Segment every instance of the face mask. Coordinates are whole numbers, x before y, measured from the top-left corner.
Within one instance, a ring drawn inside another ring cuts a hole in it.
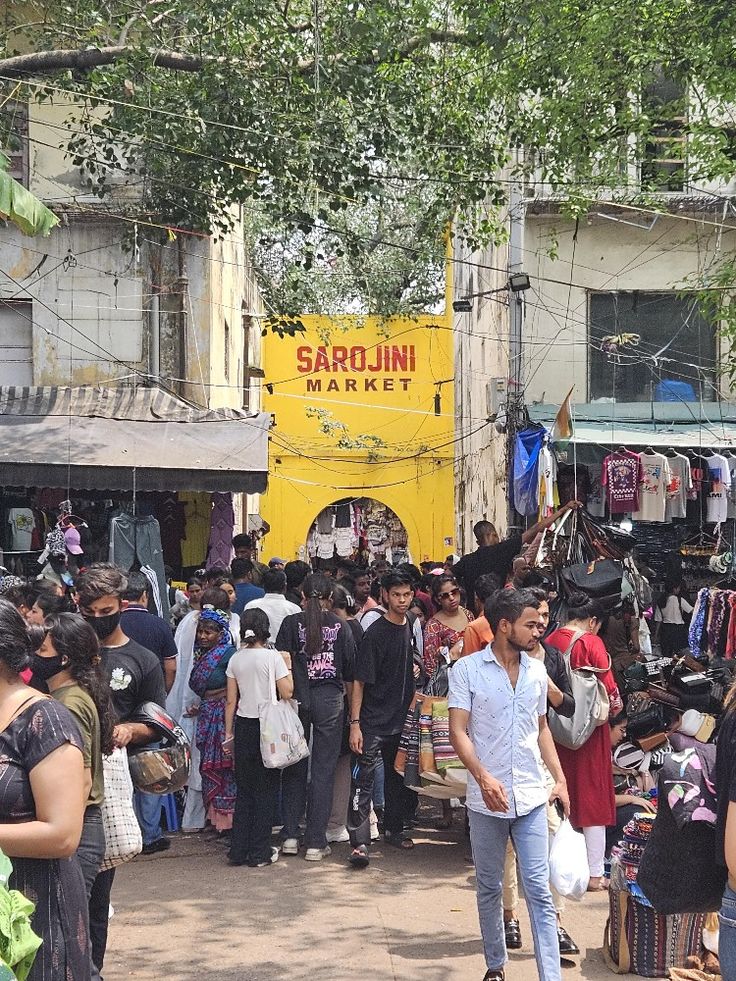
[[[33,679],[38,680],[47,681],[51,678],[65,669],[64,656],[59,654],[49,657],[44,657],[34,652],[32,656],[32,665]]]
[[[116,629],[119,624],[122,610],[109,615],[97,617],[84,616],[85,621],[92,627],[99,640],[103,641],[109,637]]]

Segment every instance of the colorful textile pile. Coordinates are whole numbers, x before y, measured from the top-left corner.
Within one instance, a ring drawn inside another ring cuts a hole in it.
[[[467,784],[467,772],[451,745],[449,735],[449,712],[447,699],[418,693],[409,708],[403,729],[395,764],[396,771],[403,777],[405,785],[421,794],[439,799],[447,799],[464,796]]]

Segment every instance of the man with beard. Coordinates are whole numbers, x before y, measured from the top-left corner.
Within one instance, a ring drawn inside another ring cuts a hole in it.
[[[547,722],[548,677],[543,663],[528,656],[536,648],[543,631],[538,613],[539,600],[530,592],[508,589],[495,593],[486,603],[485,614],[495,638],[489,646],[458,661],[450,674],[449,714],[451,742],[468,772],[467,804],[477,880],[477,898],[487,969],[484,981],[503,981],[506,956],[502,903],[503,868],[509,834],[514,842],[530,917],[539,977],[549,981],[561,981],[560,954],[556,915],[549,884],[547,801],[559,800],[569,814],[569,800],[565,780]],[[547,788],[542,760],[555,780],[551,793]]]

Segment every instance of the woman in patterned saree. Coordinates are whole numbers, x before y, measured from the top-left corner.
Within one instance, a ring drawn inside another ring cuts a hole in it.
[[[229,612],[205,606],[199,616],[196,633],[193,667],[189,681],[190,688],[201,698],[196,725],[196,743],[200,753],[200,769],[205,810],[210,824],[219,832],[231,830],[235,803],[236,791],[232,758],[225,755],[222,748],[225,735],[226,668],[236,649],[232,641]]]

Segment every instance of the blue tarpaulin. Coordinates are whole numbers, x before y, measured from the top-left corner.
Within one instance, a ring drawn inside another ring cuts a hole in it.
[[[537,513],[539,508],[538,481],[538,470],[539,454],[547,431],[542,427],[530,427],[520,432],[516,437],[514,447],[513,470],[513,501],[515,509],[522,515],[532,515]]]

